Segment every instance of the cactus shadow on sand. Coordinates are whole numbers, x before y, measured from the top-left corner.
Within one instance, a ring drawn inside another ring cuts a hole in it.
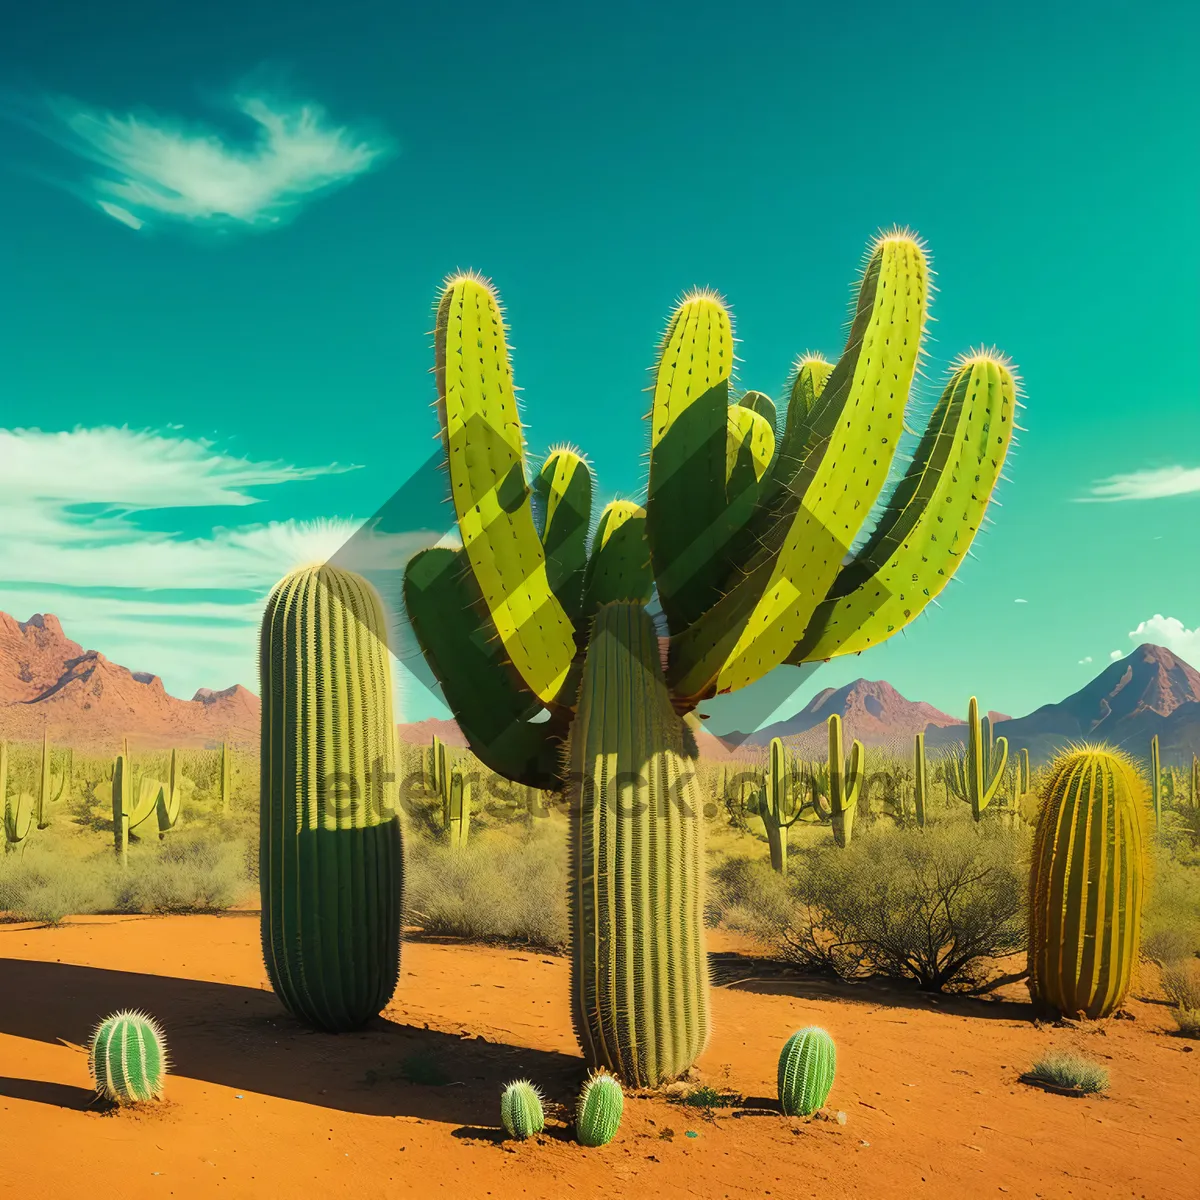
[[[80,1111],[102,1106],[95,1093],[87,1088],[47,1081],[0,1075],[0,1097],[27,1101]]]
[[[0,995],[24,997],[25,1002],[0,1007],[0,1033],[51,1043],[85,1045],[98,1018],[133,1002],[155,1015],[165,1029],[172,1060],[171,1075],[365,1115],[410,1116],[464,1126],[495,1127],[502,1086],[518,1075],[536,1077],[554,1099],[572,1095],[585,1071],[578,1057],[409,1026],[381,1018],[372,1019],[361,1031],[334,1035],[314,1032],[284,1012],[272,992],[235,985],[55,963],[0,958]],[[0,1079],[0,1094],[73,1108],[88,1106],[91,1091],[37,1080]]]

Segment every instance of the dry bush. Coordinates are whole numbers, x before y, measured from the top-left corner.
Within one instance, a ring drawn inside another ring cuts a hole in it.
[[[1151,873],[1150,886],[1142,924],[1142,951],[1148,957],[1162,966],[1200,953],[1200,865],[1183,861],[1168,849],[1160,847]]]
[[[82,860],[66,857],[46,847],[33,844],[21,850],[0,855],[0,910],[16,921],[36,921],[58,926],[67,916],[110,911],[114,901],[117,867],[110,858],[98,857]]]
[[[567,942],[567,858],[563,823],[550,818],[534,821],[529,828],[472,836],[465,848],[458,850],[420,836],[411,836],[406,843],[405,880],[405,919],[429,933],[486,942],[518,943],[549,950],[560,950]]]
[[[812,970],[827,970],[847,979],[881,976],[914,980],[924,990],[962,989],[985,990],[993,973],[992,960],[1023,951],[1026,945],[1027,836],[997,826],[950,820],[923,830],[910,829],[867,831],[844,851],[830,845],[795,853],[787,882],[787,903],[776,896],[759,872],[730,870],[721,885],[725,911],[733,913],[781,957]]]
[[[201,831],[190,830],[172,834],[161,843],[130,851],[128,871],[119,872],[113,905],[114,911],[137,913],[186,913],[222,911],[253,897],[256,884],[250,869],[248,848],[244,842],[224,840]]]
[[[1107,1070],[1098,1064],[1078,1054],[1058,1051],[1049,1053],[1034,1064],[1029,1073],[1031,1078],[1063,1088],[1069,1088],[1090,1094],[1106,1091],[1109,1086],[1109,1078]]]

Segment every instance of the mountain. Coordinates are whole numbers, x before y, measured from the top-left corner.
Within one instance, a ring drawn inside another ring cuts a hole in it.
[[[887,682],[860,679],[838,689],[828,688],[819,693],[795,715],[750,734],[727,734],[726,743],[741,741],[749,745],[766,745],[774,736],[800,745],[823,738],[829,715],[836,713],[844,719],[846,738],[856,738],[869,746],[889,745],[900,740],[910,740],[912,735],[931,727],[953,726],[962,722],[927,703],[909,701]]]
[[[38,613],[24,623],[0,612],[0,739],[34,740],[46,732],[55,743],[90,751],[113,751],[126,736],[134,747],[201,747],[227,741],[236,746],[257,746],[259,733],[260,701],[240,684],[220,691],[201,688],[190,701],[168,695],[158,675],[127,670],[95,651],[87,651],[66,636],[56,616]]]
[[[1103,741],[1125,748],[1138,757],[1146,757],[1150,740],[1157,733],[1164,762],[1190,761],[1191,754],[1200,751],[1200,673],[1168,649],[1145,642],[1124,658],[1111,663],[1083,688],[1058,703],[1045,705],[1024,717],[995,723],[994,733],[1008,737],[1010,750],[1028,749],[1032,759],[1040,762],[1071,741]],[[961,738],[962,727],[942,729],[927,739],[930,746]]]

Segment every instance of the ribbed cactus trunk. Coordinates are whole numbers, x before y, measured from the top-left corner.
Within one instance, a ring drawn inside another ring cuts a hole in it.
[[[928,767],[925,746],[925,733],[916,733],[914,740],[914,808],[916,822],[919,828],[924,828],[926,820],[926,805],[928,793]]]
[[[262,625],[260,666],[262,695],[260,853],[263,948],[267,971],[276,994],[292,1014],[319,1028],[339,1032],[358,1028],[387,1005],[398,982],[401,930],[402,844],[396,809],[396,746],[386,622],[377,595],[363,579],[347,571],[324,566],[297,571],[279,583],[268,602]]]
[[[639,604],[614,603],[597,612],[582,675],[578,711],[570,737],[568,792],[572,824],[570,904],[572,1009],[577,1034],[587,1063],[611,1070],[631,1086],[654,1086],[683,1074],[705,1048],[709,1029],[709,982],[703,918],[703,826],[692,761],[684,755],[684,726],[674,711],[663,680],[657,636],[651,619]]]
[[[1029,919],[1030,991],[1041,1004],[1073,1018],[1081,1013],[1092,1020],[1107,1016],[1123,1003],[1138,956],[1147,846],[1144,788],[1131,761],[1119,752],[1098,746],[1065,753],[1052,764],[1036,828],[1031,877]]]

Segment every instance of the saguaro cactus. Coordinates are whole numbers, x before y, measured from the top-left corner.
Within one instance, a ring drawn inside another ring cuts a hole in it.
[[[952,756],[948,760],[948,786],[960,800],[970,804],[975,821],[981,820],[983,812],[995,797],[1003,781],[1008,752],[1007,738],[993,738],[990,717],[980,718],[977,699],[971,696],[968,711],[965,751]]]
[[[386,623],[378,595],[360,576],[327,565],[296,571],[275,586],[262,621],[260,663],[262,697],[260,853],[263,952],[271,985],[289,1012],[330,1032],[355,1029],[387,1006],[398,981],[401,928],[402,845],[396,807],[396,744]]]
[[[731,397],[734,337],[722,298],[706,290],[687,294],[671,314],[654,369],[647,506],[617,501],[602,511],[580,581],[581,535],[594,486],[581,454],[553,451],[530,487],[501,306],[490,284],[471,274],[451,276],[440,298],[435,335],[439,420],[462,550],[436,546],[414,555],[405,573],[405,604],[424,654],[475,755],[498,774],[539,789],[563,790],[566,768],[588,780],[610,780],[604,764],[627,760],[635,744],[646,761],[667,760],[686,791],[695,743],[683,725],[703,699],[751,684],[779,665],[820,661],[879,643],[914,619],[943,588],[972,544],[1004,462],[1016,412],[1016,383],[1007,362],[995,353],[975,352],[956,361],[909,468],[859,552],[848,558],[889,477],[926,318],[928,269],[923,248],[909,233],[881,234],[868,251],[848,341],[836,365],[809,354],[798,362],[788,389],[784,429],[775,437],[773,404],[760,392]],[[652,992],[664,963],[677,953],[657,907],[637,938],[597,934],[609,905],[575,909],[572,941],[590,946],[596,978]],[[630,680],[613,682],[591,651],[599,629],[611,640],[618,620],[632,637],[637,620],[603,616],[609,606],[643,606],[656,592],[663,613],[667,708],[645,702],[650,662],[641,655]],[[691,822],[664,824],[660,840],[644,843],[645,824],[623,817],[590,847],[598,861],[581,867],[586,878],[607,878],[614,862],[632,878],[655,873],[649,859],[699,861]],[[675,1050],[702,1044],[697,1027],[678,1034],[665,1010],[654,1036],[671,1047],[637,1050],[653,1084],[690,1065]],[[577,1012],[581,1041],[592,1060],[622,1071],[632,1052],[613,1043],[604,1006]],[[581,727],[582,714],[598,711],[581,680],[602,678],[606,703],[623,716]],[[688,903],[687,959],[704,957],[702,912]],[[658,896],[659,883],[643,883],[641,894]]]
[[[758,795],[757,810],[763,822],[767,836],[772,869],[783,875],[787,874],[788,831],[803,813],[804,803],[798,787],[799,781],[795,777],[782,742],[778,737],[770,741],[768,765],[764,785]]]
[[[926,820],[926,808],[928,797],[928,764],[925,747],[925,734],[921,732],[914,735],[914,808],[916,822],[919,828],[924,828]]]
[[[1031,875],[1029,918],[1030,993],[1043,1005],[1072,1017],[1081,1014],[1093,1020],[1109,1015],[1123,1003],[1137,959],[1145,879],[1147,840],[1144,785],[1131,759],[1108,746],[1084,746],[1062,753],[1051,765],[1036,828]]]
[[[471,816],[471,785],[470,778],[457,768],[453,768],[445,782],[443,800],[443,822],[451,848],[458,850],[464,848],[468,840]]]
[[[1151,738],[1150,755],[1150,777],[1151,799],[1154,823],[1156,829],[1161,826],[1162,803],[1162,771],[1158,735],[1156,734]]]
[[[51,821],[50,806],[61,798],[65,790],[67,779],[67,771],[65,761],[62,773],[55,788],[51,765],[51,750],[48,738],[48,733],[44,731],[43,735],[39,768],[36,798],[36,823],[39,830],[47,828]]]
[[[858,810],[859,796],[865,773],[865,752],[862,744],[857,739],[853,741],[849,759],[844,754],[841,716],[835,713],[828,718],[829,756],[828,760],[830,800],[834,840],[839,847],[845,848],[851,841],[855,814]]]
[[[8,789],[8,743],[4,742],[0,744],[0,798],[2,802],[6,852],[15,850],[23,844],[35,826],[35,801],[33,796],[27,793],[19,793],[10,796]]]
[[[1193,754],[1191,772],[1190,797],[1190,802],[1192,807],[1200,808],[1200,758]]]
[[[219,796],[222,815],[227,817],[230,812],[232,786],[231,785],[231,758],[229,744],[223,740],[220,751],[219,770]]]

